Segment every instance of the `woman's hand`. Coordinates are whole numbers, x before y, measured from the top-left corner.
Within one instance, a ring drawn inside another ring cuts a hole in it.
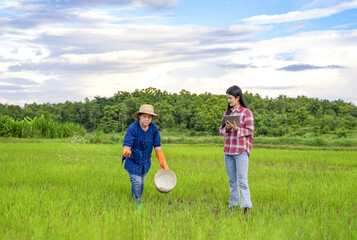
[[[159,147],[155,147],[156,153],[156,155],[159,161],[161,168],[161,169],[165,169],[167,170],[169,169],[164,156],[163,151],[161,147],[161,146]]]
[[[130,147],[124,146],[123,150],[123,154],[121,154],[125,157],[130,157],[131,155],[131,148]]]
[[[238,129],[238,127],[235,121],[232,123],[228,121],[226,121],[226,129],[227,131],[231,129],[233,129],[237,131]]]

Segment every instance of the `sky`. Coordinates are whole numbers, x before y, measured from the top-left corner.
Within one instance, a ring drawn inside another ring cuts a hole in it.
[[[58,103],[67,101],[78,102],[87,98],[92,99],[96,96],[111,97],[118,91],[131,91],[152,87],[171,93],[178,93],[184,89],[193,93],[224,94],[230,86],[237,85],[243,90],[264,97],[275,98],[282,94],[291,97],[303,96],[334,101],[341,99],[357,106],[357,0],[272,0],[266,1],[208,0],[62,0],[0,0],[0,103],[20,105],[34,103]]]

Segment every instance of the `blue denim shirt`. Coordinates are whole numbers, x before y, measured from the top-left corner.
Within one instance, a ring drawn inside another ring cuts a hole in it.
[[[152,122],[149,126],[148,130],[146,132],[141,128],[139,120],[129,126],[124,139],[123,146],[127,146],[131,148],[132,153],[130,157],[125,157],[125,163],[124,167],[130,174],[141,175],[143,168],[146,175],[151,166],[151,158],[153,147],[161,146],[161,140],[159,132],[157,125]]]

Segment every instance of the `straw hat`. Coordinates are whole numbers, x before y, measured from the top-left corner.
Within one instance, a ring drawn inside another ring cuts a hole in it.
[[[166,193],[170,192],[175,186],[177,181],[176,176],[174,172],[170,170],[160,169],[156,174],[154,178],[154,182],[155,186],[159,192]]]
[[[140,113],[141,114],[148,114],[153,116],[153,118],[158,119],[162,118],[161,117],[160,115],[154,113],[153,106],[149,104],[143,104],[142,106],[141,104],[139,111],[131,115],[134,116],[132,117],[139,118]]]

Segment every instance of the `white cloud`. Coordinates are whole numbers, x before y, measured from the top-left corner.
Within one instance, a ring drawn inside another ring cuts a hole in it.
[[[134,5],[138,7],[148,6],[155,7],[171,7],[177,4],[178,0],[133,0]]]
[[[268,15],[264,14],[264,15],[255,16],[243,19],[242,21],[246,22],[250,24],[266,24],[279,23],[299,21],[305,20],[314,19],[330,16],[344,11],[349,9],[353,9],[357,8],[357,0],[349,2],[344,2],[332,7],[312,9],[308,10],[300,11],[294,11],[283,14],[273,15]]]
[[[340,2],[341,4],[341,0],[314,0],[306,4],[301,8],[304,9],[309,9],[316,8],[327,7],[339,4]]]
[[[304,22],[295,22],[291,24],[286,28],[287,32],[293,32],[297,30],[305,27],[306,25],[306,23]]]
[[[356,102],[355,92],[357,88],[357,84],[353,79],[357,72],[356,59],[357,47],[354,41],[357,39],[357,30],[349,31],[323,31],[304,33],[292,36],[263,41],[258,45],[246,54],[252,57],[255,66],[259,67],[258,69],[246,68],[243,73],[236,73],[238,79],[240,79],[242,87],[249,87],[249,90],[273,97],[283,94],[291,96],[296,96],[302,94],[312,97],[325,98],[332,100],[342,98],[354,98]],[[279,68],[294,64],[302,64],[300,63],[318,66],[325,66],[338,65],[344,68],[322,68],[308,71],[292,72],[277,71]],[[283,58],[277,58],[273,55],[280,52],[286,52],[293,53],[294,58],[287,61]],[[260,58],[263,55],[267,57]]]
[[[119,91],[133,91],[138,88],[154,87],[171,92],[179,92],[182,88],[197,93],[211,92],[217,94],[223,94],[228,87],[234,84],[240,85],[242,89],[273,97],[283,94],[294,96],[302,94],[312,97],[335,99],[341,98],[356,99],[354,91],[357,87],[354,81],[357,71],[356,61],[357,51],[357,30],[316,31],[262,41],[248,39],[254,34],[269,30],[272,26],[248,25],[235,25],[224,28],[212,28],[193,25],[178,25],[172,26],[160,24],[123,24],[111,23],[122,19],[103,11],[88,9],[73,9],[65,11],[70,17],[64,16],[60,19],[77,19],[73,25],[66,21],[40,21],[28,28],[8,25],[0,26],[4,33],[0,38],[0,79],[5,79],[2,84],[14,90],[1,90],[0,102],[22,103],[35,101],[39,102],[78,101],[98,95],[108,97]],[[289,66],[302,66],[312,66],[313,70],[292,72],[276,70]],[[26,85],[26,81],[9,82],[9,79],[25,79],[38,84]],[[344,68],[334,68],[328,66],[340,66]],[[299,28],[299,24],[291,27]]]
[[[98,6],[131,6],[139,7],[162,8],[168,8],[176,5],[179,0],[74,0],[58,1],[54,1],[48,0],[50,1],[26,0],[21,0],[7,1],[1,0],[5,2],[0,3],[0,8],[2,7],[35,8],[42,6],[54,6],[57,8],[81,7]]]
[[[357,25],[357,23],[350,23],[348,24],[338,25],[332,28],[333,29],[348,29],[349,28]]]

